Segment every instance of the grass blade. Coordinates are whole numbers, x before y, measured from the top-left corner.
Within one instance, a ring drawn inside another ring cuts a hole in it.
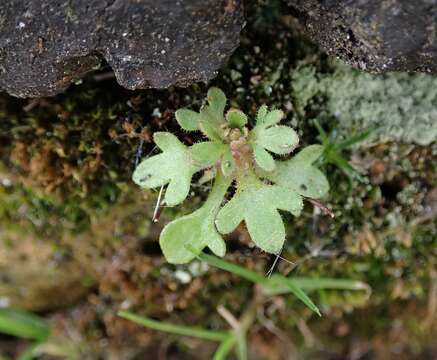
[[[274,287],[283,286],[287,287],[296,297],[312,310],[321,316],[319,309],[305,293],[305,292],[296,285],[291,279],[277,275],[268,278],[255,272],[248,270],[243,267],[230,263],[222,259],[202,253],[196,256],[209,265],[232,273],[253,282],[261,285]]]
[[[217,257],[206,254],[202,252],[196,256],[201,260],[209,265],[232,273],[252,282],[262,284],[269,280],[265,276],[249,270],[245,268],[226,261]]]
[[[21,354],[18,358],[18,360],[33,360],[36,356],[35,352],[36,353],[38,348],[41,344],[41,342],[37,342],[33,344]]]
[[[319,133],[322,144],[326,146],[329,142],[329,138],[327,134],[322,127],[317,119],[314,119],[314,124],[317,129]]]
[[[127,311],[120,311],[117,315],[123,318],[134,322],[140,325],[156,330],[175,334],[180,335],[194,337],[209,340],[222,342],[226,340],[230,335],[226,332],[216,331],[195,327],[179,325],[155,320],[145,317],[137,315]]]
[[[236,344],[237,340],[235,335],[228,335],[228,338],[223,341],[218,348],[214,355],[213,360],[226,360],[229,353],[233,348]]]
[[[270,279],[268,285],[272,285],[275,287],[281,287],[281,286],[285,287],[292,293],[309,308],[314,311],[317,315],[322,316],[318,308],[312,301],[308,296],[292,279],[279,275],[273,275]]]
[[[335,145],[335,149],[338,150],[342,150],[351,146],[358,143],[363,141],[371,135],[378,127],[372,127],[367,130],[349,138]]]
[[[337,154],[336,154],[330,158],[331,162],[339,167],[345,174],[351,178],[354,178],[362,182],[366,181],[365,180],[365,179],[358,170],[355,169],[346,159],[341,156]]]
[[[360,291],[365,291],[370,294],[372,289],[367,284],[360,281],[345,279],[323,278],[316,278],[300,277],[298,278],[293,278],[293,282],[299,287],[304,290],[310,291],[323,289],[342,290]],[[290,289],[287,287],[282,285],[282,286],[267,287],[263,287],[264,292],[270,296],[290,293]]]
[[[238,360],[246,360],[248,359],[247,350],[247,344],[245,334],[238,334],[236,335],[237,343],[237,354]]]
[[[26,339],[32,339],[40,341],[46,340],[50,334],[50,326],[43,318],[28,312],[10,308],[0,309],[0,333],[2,333]]]

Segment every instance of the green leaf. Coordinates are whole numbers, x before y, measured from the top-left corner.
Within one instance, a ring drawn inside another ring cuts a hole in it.
[[[226,113],[226,118],[231,128],[242,128],[246,125],[248,121],[247,117],[242,111],[235,109],[231,109]]]
[[[273,275],[270,279],[269,285],[276,287],[282,286],[288,289],[288,291],[292,293],[308,307],[315,312],[320,316],[322,316],[318,308],[303,290],[293,280],[288,278],[281,275]]]
[[[221,122],[224,122],[223,115],[227,100],[225,95],[222,90],[216,87],[211,87],[208,91],[207,96],[208,102],[210,107],[213,112]]]
[[[232,350],[235,345],[237,341],[237,337],[233,334],[229,335],[227,339],[222,342],[215,353],[213,359],[211,360],[224,360],[228,359],[229,352]]]
[[[234,196],[219,212],[216,219],[216,224],[217,228],[221,233],[226,234],[231,232],[244,220],[246,224],[248,231],[254,243],[263,250],[269,253],[279,254],[282,249],[285,239],[285,230],[283,222],[278,209],[287,211],[298,217],[300,213],[303,205],[301,196],[294,191],[280,186],[272,185],[267,185],[260,182],[253,182],[240,184],[237,192]]]
[[[277,289],[285,290],[283,292],[291,292],[309,308],[315,312],[320,316],[320,312],[318,308],[306,294],[303,290],[303,286],[301,287],[299,282],[281,275],[274,275],[270,278],[256,272],[247,269],[243,267],[216,257],[204,253],[200,253],[197,257],[209,265],[232,273],[262,286],[263,292],[267,295],[269,295]],[[301,284],[306,285],[307,283]]]
[[[201,208],[190,214],[177,219],[165,226],[160,235],[160,246],[167,261],[174,264],[180,264],[189,262],[201,251],[207,246],[218,256],[224,256],[226,249],[225,243],[215,227],[214,221],[218,212],[226,192],[232,180],[222,176],[218,173],[215,183],[207,200]]]
[[[210,139],[214,141],[221,142],[222,135],[221,125],[225,123],[224,116],[224,111],[226,104],[226,98],[224,94],[220,89],[212,87],[208,91],[207,97],[208,101],[208,105],[203,106],[200,111],[200,128],[203,133]]]
[[[289,160],[277,163],[276,169],[270,174],[264,174],[268,179],[279,185],[293,190],[303,196],[314,198],[321,198],[325,196],[329,190],[329,184],[324,174],[312,164],[323,154],[323,146],[319,145],[312,145],[303,149],[299,153]]]
[[[17,360],[33,360],[37,358],[38,358],[37,351],[38,353],[39,347],[44,343],[42,342],[38,341],[33,343],[22,353],[21,353]],[[2,360],[4,359],[2,359],[0,358]]]
[[[230,176],[233,172],[235,169],[235,162],[231,152],[229,148],[224,152],[224,154],[221,161],[221,167],[222,173],[226,176]]]
[[[315,145],[311,145],[304,148],[297,154],[292,158],[302,164],[310,165],[314,163],[315,161],[321,157],[324,151],[324,147],[322,145],[314,144]]]
[[[372,127],[363,132],[353,136],[352,137],[341,142],[337,144],[334,144],[335,150],[340,151],[358,143],[363,141],[369,137],[377,128],[378,127]]]
[[[328,153],[325,152],[325,156],[329,163],[336,165],[336,166],[348,176],[353,179],[356,179],[362,182],[365,182],[365,177],[356,169],[343,157],[336,152],[335,151],[331,151]]]
[[[283,111],[279,110],[275,110],[268,112],[266,107],[265,110],[261,107],[257,119],[257,126],[260,126],[266,128],[270,126],[272,126],[278,123],[284,118],[284,114]]]
[[[185,199],[189,192],[191,179],[193,174],[200,169],[193,165],[189,149],[176,138],[173,134],[164,132],[156,132],[154,135],[154,140],[157,146],[163,151],[162,153],[143,160],[137,167],[134,172],[132,178],[137,185],[148,188],[155,188],[169,184],[166,191],[165,198],[166,205],[173,206],[179,204]]]
[[[236,346],[236,350],[238,360],[247,360],[248,358],[247,347],[246,332],[242,333],[239,332],[241,331],[237,331],[235,336],[236,336],[237,341]]]
[[[257,123],[250,133],[250,142],[256,155],[261,161],[260,167],[267,171],[272,171],[265,168],[265,162],[261,159],[267,159],[266,155],[261,152],[257,147],[258,146],[277,154],[282,155],[290,153],[298,144],[299,138],[296,132],[291,128],[287,126],[276,125],[284,117],[284,113],[279,110],[274,110],[267,113],[267,108],[264,106],[259,109],[257,119]],[[267,160],[269,168],[272,168],[272,162]]]
[[[183,336],[189,336],[207,340],[215,341],[220,342],[225,341],[229,338],[229,333],[225,332],[217,331],[210,330],[196,327],[174,324],[162,321],[153,320],[153,319],[137,315],[131,312],[127,311],[119,311],[117,314],[118,316],[136,323],[149,328],[156,330],[175,334]]]
[[[211,140],[218,142],[222,142],[221,136],[221,132],[220,128],[222,123],[218,121],[211,109],[207,105],[201,109],[200,114],[200,129],[206,137],[207,137]]]
[[[329,144],[329,138],[327,134],[322,127],[317,119],[314,119],[314,124],[316,127],[319,133],[320,139],[322,143],[325,147]]]
[[[197,143],[190,147],[190,149],[192,160],[195,166],[199,166],[203,168],[213,166],[219,159],[226,149],[226,145],[224,144],[213,142],[200,142],[202,143]]]
[[[281,284],[278,280],[278,286],[273,286],[270,284],[267,286],[263,286],[263,292],[267,295],[272,296],[290,293],[290,288],[286,285],[286,281],[292,281],[297,286],[304,290],[309,291],[330,289],[339,290],[364,291],[369,294],[371,293],[371,289],[369,285],[361,281],[337,278],[321,278],[299,277],[287,278]],[[279,275],[274,275],[272,276],[276,277]]]
[[[165,257],[168,262],[174,264],[181,264],[189,262],[195,257],[191,252],[186,250],[185,246],[189,243],[198,253],[211,243],[211,248],[218,252],[218,256],[223,256],[225,252],[225,246],[223,240],[216,230],[214,224],[214,217],[218,211],[212,211],[210,207],[204,206],[190,214],[177,219],[165,226],[160,235],[160,246]]]
[[[269,172],[274,170],[275,168],[275,162],[273,158],[265,149],[258,145],[254,144],[253,147],[254,158],[258,166],[262,168],[264,170]]]
[[[39,341],[44,341],[50,336],[50,326],[43,318],[28,312],[10,308],[0,309],[0,333],[2,333],[26,339],[31,339]]]
[[[207,95],[208,105],[205,105],[201,108],[199,113],[188,109],[180,109],[176,111],[175,116],[182,129],[189,131],[201,130],[205,136],[214,141],[221,142],[222,138],[222,132],[221,125],[225,123],[224,116],[224,111],[226,104],[226,98],[223,92],[219,89],[214,87],[209,89]]]
[[[257,135],[256,144],[274,153],[282,155],[290,153],[298,145],[299,139],[298,135],[291,127],[278,125],[266,129],[262,129]]]
[[[199,113],[196,112],[188,109],[183,108],[176,111],[175,116],[177,121],[181,128],[187,131],[195,131],[200,129],[200,117]]]
[[[267,114],[268,110],[267,106],[264,104],[259,108],[256,119],[256,123],[259,124],[263,123]]]

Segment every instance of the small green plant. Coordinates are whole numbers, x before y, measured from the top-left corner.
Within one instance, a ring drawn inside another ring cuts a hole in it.
[[[254,243],[267,253],[280,254],[285,240],[285,228],[279,210],[299,216],[303,207],[303,197],[321,198],[328,192],[329,186],[326,177],[313,164],[322,155],[324,148],[320,145],[312,145],[305,148],[290,160],[278,161],[272,155],[288,155],[297,147],[299,140],[297,133],[291,127],[278,125],[285,115],[279,110],[268,111],[267,105],[261,106],[256,117],[255,126],[249,131],[247,115],[236,109],[225,110],[227,99],[219,88],[210,88],[207,95],[207,103],[197,112],[182,108],[175,113],[176,119],[184,131],[201,131],[207,140],[188,147],[169,132],[155,132],[154,141],[163,152],[143,160],[133,173],[133,181],[143,188],[155,188],[167,185],[164,200],[167,206],[179,205],[188,195],[193,175],[200,171],[214,172],[214,183],[207,199],[201,208],[166,225],[160,235],[160,246],[168,262],[177,264],[189,262],[207,246],[217,256],[224,256],[226,247],[221,234],[228,234],[244,221]],[[236,190],[231,199],[222,207],[229,187],[235,183]]]
[[[365,183],[365,179],[361,173],[353,167],[350,163],[341,153],[348,148],[365,140],[377,129],[377,127],[373,127],[365,131],[344,140],[338,140],[338,136],[337,131],[333,130],[328,135],[319,123],[317,119],[314,119],[314,124],[318,130],[320,139],[324,148],[322,159],[325,163],[334,165],[340,169],[350,180],[355,179]]]

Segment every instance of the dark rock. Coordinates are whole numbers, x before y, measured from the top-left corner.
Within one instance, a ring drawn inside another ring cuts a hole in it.
[[[99,67],[103,57],[113,69],[118,82],[128,89],[149,88],[163,88],[173,85],[186,86],[194,82],[210,80],[238,45],[240,31],[243,25],[241,0],[60,0],[3,0],[0,9],[0,88],[15,96],[26,97],[51,96],[63,91],[73,82],[79,80],[86,73]]]
[[[376,72],[399,71],[416,71],[437,73],[437,0],[290,0],[286,0],[294,9],[304,24],[307,33],[329,53],[338,56],[348,63],[361,69]]]

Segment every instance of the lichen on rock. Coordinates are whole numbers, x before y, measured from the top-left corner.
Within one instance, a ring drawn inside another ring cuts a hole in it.
[[[373,127],[377,128],[372,135],[366,141],[370,143],[375,140],[384,141],[401,141],[425,145],[429,144],[437,139],[437,77],[421,74],[394,73],[383,75],[373,75],[355,70],[346,65],[336,63],[334,71],[326,73],[317,73],[316,67],[310,66],[298,67],[292,74],[292,83],[293,93],[298,103],[301,108],[314,104],[324,114],[338,120],[338,130],[345,134],[352,132],[362,131]],[[324,105],[316,105],[320,102]]]

